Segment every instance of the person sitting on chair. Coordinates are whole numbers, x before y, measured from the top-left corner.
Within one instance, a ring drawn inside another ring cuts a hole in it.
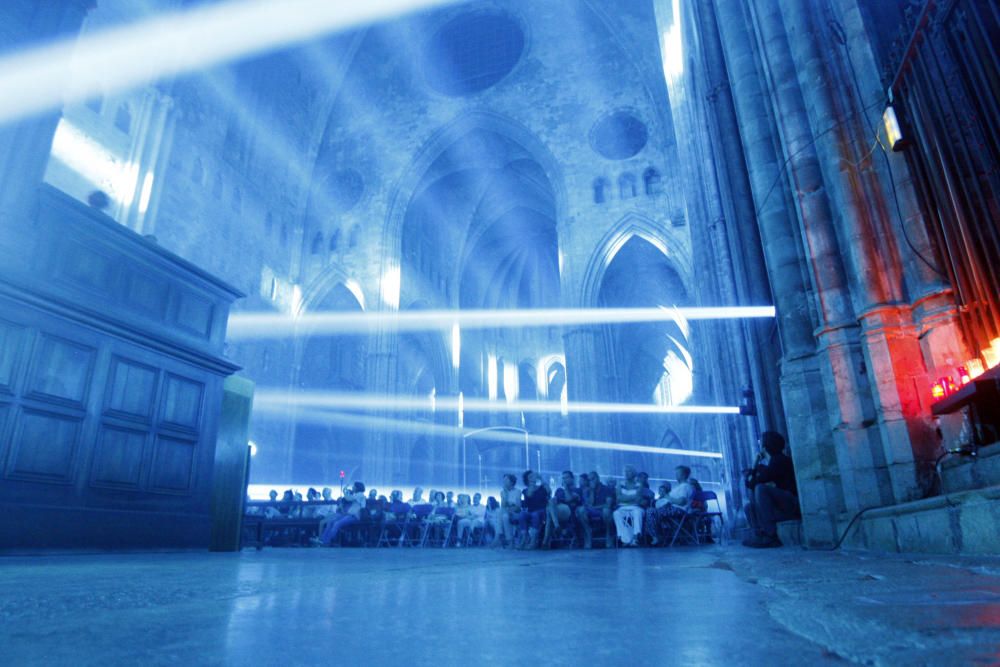
[[[365,485],[359,481],[344,490],[344,514],[334,515],[321,525],[321,536],[317,539],[313,538],[313,543],[331,546],[335,541],[341,530],[345,528],[360,522],[361,514],[366,502],[365,493]]]
[[[695,488],[690,482],[691,469],[687,466],[676,466],[675,471],[677,478],[677,483],[672,488],[668,496],[670,503],[669,509],[677,516],[684,514],[688,509],[695,492]]]
[[[560,530],[562,526],[576,517],[577,510],[583,503],[582,490],[576,486],[574,472],[567,470],[562,473],[562,484],[556,491],[550,507],[549,523],[547,524],[545,542],[548,546],[553,534]]]
[[[584,530],[584,549],[592,549],[592,534],[591,519],[602,519],[605,526],[606,533],[605,547],[612,546],[610,538],[613,523],[612,514],[614,503],[614,492],[613,488],[601,483],[599,475],[595,470],[588,474],[589,487],[582,490],[584,502],[577,510],[577,517]]]
[[[653,501],[652,506],[646,511],[645,520],[645,529],[652,545],[656,546],[661,543],[663,524],[675,514],[674,506],[669,497],[672,488],[670,483],[665,481],[659,486],[658,495]]]
[[[457,540],[455,546],[460,547],[464,546],[465,542],[477,526],[476,521],[477,521],[469,495],[461,492],[457,497],[457,504],[455,508],[455,517],[457,520]]]
[[[530,549],[537,549],[540,532],[547,521],[547,512],[551,493],[548,487],[537,473],[531,470],[526,470],[522,478],[525,485],[522,508],[519,518],[519,523],[522,535],[521,548]]]
[[[516,477],[509,473],[503,476],[502,487],[500,494],[499,509],[497,515],[496,537],[492,546],[504,546],[510,549],[513,545],[513,528],[514,522],[518,521],[521,510],[521,493],[516,487]]]
[[[791,458],[784,453],[786,439],[777,432],[767,431],[762,434],[761,443],[763,450],[758,456],[758,462],[753,469],[747,471],[746,486],[751,490],[753,499],[745,508],[748,520],[756,534],[744,541],[744,545],[756,548],[780,547],[781,543],[777,535],[777,522],[795,519],[800,516],[795,475]],[[766,464],[759,462],[765,453],[767,458]]]
[[[642,486],[637,476],[636,470],[633,466],[629,465],[624,468],[625,479],[619,482],[616,492],[618,507],[613,513],[614,520],[618,536],[624,546],[629,547],[638,546],[638,539],[642,532],[643,509],[640,505]]]

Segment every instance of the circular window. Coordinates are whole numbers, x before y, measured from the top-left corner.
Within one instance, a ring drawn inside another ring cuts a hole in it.
[[[518,23],[511,17],[497,13],[478,13],[458,17],[448,22],[430,39],[425,48],[424,59],[425,76],[429,85],[440,93],[450,96],[460,96],[472,94],[486,89],[496,84],[512,70],[519,60],[525,45],[524,33]]]
[[[639,119],[627,111],[617,111],[599,120],[591,130],[591,144],[594,150],[605,158],[616,160],[627,159],[639,153],[647,143],[648,137],[648,131],[646,125]]]

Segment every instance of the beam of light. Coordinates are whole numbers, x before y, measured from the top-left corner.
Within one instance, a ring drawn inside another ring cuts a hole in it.
[[[490,400],[496,400],[498,393],[498,361],[493,353],[489,353],[487,359],[487,395]]]
[[[675,322],[681,316],[687,321],[776,317],[774,306],[736,307],[640,308],[531,309],[469,310],[438,311],[426,310],[381,312],[312,312],[296,318],[274,313],[233,313],[229,319],[229,339],[251,339],[285,337],[295,334],[298,328],[308,329],[310,335],[354,333],[371,333],[383,328],[401,331],[446,330],[456,325],[464,329],[494,329],[532,326],[536,327],[655,322]],[[398,291],[394,291],[395,303],[398,304]],[[387,278],[383,277],[383,295]]]
[[[278,409],[305,408],[336,410],[380,410],[419,411],[454,410],[463,414],[468,412],[501,413],[515,412],[534,413],[666,414],[711,415],[739,415],[739,406],[658,405],[652,404],[585,402],[571,402],[564,399],[547,401],[512,401],[502,404],[486,399],[467,398],[460,394],[458,398],[435,396],[431,397],[393,396],[355,392],[322,392],[290,391],[280,389],[262,388],[255,391],[254,408]]]
[[[504,364],[504,371],[502,379],[505,399],[508,405],[513,405],[517,400],[519,393],[519,368],[511,363]]]
[[[99,189],[105,192],[121,206],[128,207],[134,197],[138,169],[134,164],[124,159],[69,121],[63,119],[58,123],[53,139],[51,153],[53,159],[63,167],[91,185],[93,189]]]
[[[224,3],[166,14],[139,22],[19,52],[0,59],[0,123],[102,94],[107,95],[165,77],[208,68],[253,55],[281,49],[337,31],[353,28],[419,10],[450,4],[456,0],[368,0],[361,2],[322,0],[232,0]]]
[[[461,437],[476,429],[467,429],[459,427],[345,413],[305,410],[295,414],[296,421],[336,426],[355,429],[376,428],[397,433],[406,433],[437,436],[445,438]],[[534,446],[547,446],[570,447],[608,451],[622,451],[702,458],[723,459],[722,453],[718,452],[670,448],[529,434],[529,443]],[[484,431],[474,434],[477,439],[524,445],[524,436],[521,432]],[[284,410],[268,408],[262,412],[280,413]]]
[[[460,327],[457,323],[452,326],[451,341],[452,365],[455,370],[458,370],[460,366],[461,348],[461,331]]]
[[[675,84],[684,71],[684,60],[680,8],[680,0],[671,0],[672,23],[668,30],[664,31],[661,38],[661,45],[664,74],[669,85]]]

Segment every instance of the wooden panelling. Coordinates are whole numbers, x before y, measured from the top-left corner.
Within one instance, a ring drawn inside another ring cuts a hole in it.
[[[30,396],[45,399],[57,399],[74,404],[81,405],[86,400],[94,364],[95,349],[54,336],[42,335],[35,347],[35,353],[32,360],[28,391]]]
[[[127,278],[125,292],[125,302],[137,311],[159,321],[164,321],[166,317],[166,311],[168,300],[168,288],[166,282],[140,272],[132,271]]]
[[[186,492],[191,486],[196,447],[196,442],[160,435],[156,440],[149,485],[152,490],[171,492]]]
[[[22,349],[25,342],[25,333],[23,328],[0,320],[0,393],[12,393],[18,368],[18,362],[22,356]]]
[[[72,284],[103,293],[109,293],[113,290],[114,270],[115,266],[113,260],[108,255],[73,240],[66,239],[60,245],[61,261],[57,263],[56,274],[58,278]]]
[[[92,475],[92,483],[96,485],[105,485],[139,489],[140,480],[144,450],[148,436],[146,432],[108,426],[104,426],[101,430],[95,454]]]
[[[203,401],[204,384],[193,380],[172,374],[168,374],[165,379],[161,412],[161,423],[192,430],[198,430]]]
[[[127,418],[136,418],[146,422],[151,419],[155,406],[157,383],[159,372],[155,368],[127,359],[115,357],[112,362],[106,392],[105,414],[109,414]]]
[[[71,482],[79,440],[81,419],[71,416],[24,408],[17,415],[11,449],[8,456],[7,477],[31,479],[38,481]]]
[[[212,471],[223,379],[237,368],[222,357],[226,316],[237,291],[147,239],[142,238],[98,212],[44,185],[40,190],[34,219],[12,236],[0,225],[0,246],[10,261],[0,262],[0,509],[0,548],[86,548],[208,546]]]
[[[206,339],[210,337],[214,308],[211,302],[194,294],[179,292],[176,323],[180,326]]]

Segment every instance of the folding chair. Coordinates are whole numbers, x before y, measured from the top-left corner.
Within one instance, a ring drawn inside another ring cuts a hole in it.
[[[436,546],[443,547],[447,546],[451,538],[452,532],[455,522],[455,512],[454,508],[440,507],[428,515],[422,523],[422,528],[420,542],[420,547],[429,546]],[[440,529],[442,534],[439,540],[432,534],[435,529]]]
[[[376,547],[387,546],[391,546],[391,539],[397,539],[397,545],[401,545],[408,526],[409,518],[411,511],[411,506],[406,503],[393,503],[390,507],[389,512],[393,517],[383,519],[378,539],[376,543]]]
[[[432,504],[421,504],[412,506],[412,511],[404,527],[402,536],[399,542],[399,546],[420,546],[423,535],[423,524],[434,508]]]
[[[676,526],[670,546],[674,546],[678,539],[683,535],[685,539],[697,545],[711,540],[716,517],[719,521],[720,541],[722,537],[723,519],[721,511],[721,505],[715,492],[707,491],[699,491],[693,495],[684,515],[676,519]],[[715,500],[719,511],[711,512],[706,509],[708,500]],[[694,507],[696,503],[700,505],[699,509]]]

